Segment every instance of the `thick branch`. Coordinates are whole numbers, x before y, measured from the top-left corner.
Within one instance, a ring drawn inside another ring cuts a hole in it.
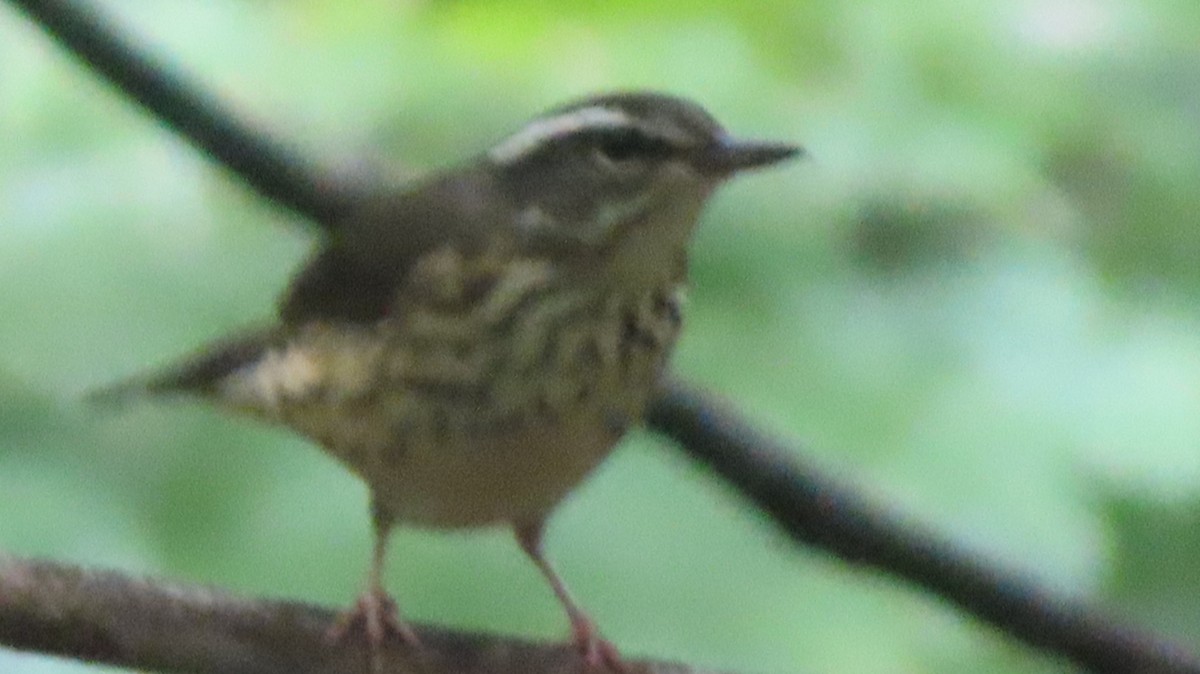
[[[364,640],[352,637],[333,645],[325,638],[335,613],[323,608],[291,602],[239,599],[212,589],[176,585],[0,554],[0,645],[141,670],[234,674],[340,674],[371,671]],[[580,674],[582,660],[566,645],[527,642],[492,635],[459,633],[431,627],[417,628],[425,650],[418,658],[401,644],[389,644],[383,659],[384,674]],[[704,674],[704,671],[676,664],[632,661],[629,674]]]
[[[1031,646],[1066,658],[1095,672],[1200,672],[1200,662],[1179,649],[1107,619],[1078,602],[1057,596],[1024,578],[976,559],[910,522],[902,522],[796,460],[797,453],[764,436],[736,414],[676,382],[654,404],[649,420],[651,427],[680,443],[687,453],[710,468],[761,509],[796,540],[817,547],[857,565],[873,567],[921,586]],[[129,45],[78,0],[8,0],[33,16],[60,42],[194,144],[213,157],[263,195],[327,226],[352,203],[355,191],[334,185],[267,137],[238,122],[200,90],[167,72]]]

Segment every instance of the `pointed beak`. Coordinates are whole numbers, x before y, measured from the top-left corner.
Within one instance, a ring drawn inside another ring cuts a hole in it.
[[[727,176],[743,170],[754,169],[769,166],[785,160],[806,154],[804,149],[795,145],[773,142],[746,141],[726,136],[700,151],[697,163],[705,172],[720,176]]]

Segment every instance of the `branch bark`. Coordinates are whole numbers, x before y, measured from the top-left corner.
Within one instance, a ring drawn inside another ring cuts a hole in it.
[[[919,586],[1028,645],[1096,672],[1200,673],[1200,660],[1180,647],[1116,621],[1078,601],[1057,594],[1027,578],[973,557],[919,525],[897,518],[798,459],[801,453],[764,435],[727,406],[680,382],[669,382],[653,405],[648,420],[652,429],[676,441],[689,456],[707,466],[793,538],[856,565],[876,569]],[[39,23],[60,43],[163,122],[262,195],[329,229],[365,190],[339,184],[267,136],[236,119],[205,92],[137,50],[96,11],[80,0],[7,0]],[[295,652],[311,653],[318,632],[286,616],[305,615],[309,621],[322,621],[328,616],[293,604],[278,603],[269,605],[311,638]],[[87,584],[120,606],[125,599],[114,589],[144,587],[113,582]],[[20,643],[57,652],[53,639],[27,640]],[[266,605],[246,603],[235,615],[249,615]],[[70,629],[48,632],[67,640],[82,638]],[[191,639],[186,633],[166,633],[170,639]],[[441,633],[431,638],[448,640],[467,639]],[[169,591],[152,595],[166,602],[174,595]],[[46,582],[65,582],[60,575],[49,574]],[[279,647],[295,645],[282,640]]]
[[[58,563],[18,558],[0,554],[0,645],[133,669],[205,674],[341,674],[371,671],[364,640],[351,637],[336,645],[324,638],[335,617],[333,610],[294,602],[239,599],[214,589],[177,585],[105,571],[88,570]],[[388,644],[381,674],[580,674],[581,661],[577,653],[565,644],[547,644],[490,635],[455,632],[428,626],[417,626],[425,651],[416,655],[398,643]],[[707,674],[707,670],[662,662],[630,661],[630,674]]]
[[[1158,674],[1200,674],[1200,661],[1184,649],[1154,635],[1120,623],[1078,600],[1058,594],[1025,576],[974,556],[918,523],[902,520],[801,459],[801,453],[760,432],[724,403],[694,387],[675,381],[668,383],[650,411],[650,422],[657,431],[687,448],[688,455],[720,475],[795,541],[819,549],[848,563],[881,571],[924,589],[1028,645],[1065,658],[1092,672]]]

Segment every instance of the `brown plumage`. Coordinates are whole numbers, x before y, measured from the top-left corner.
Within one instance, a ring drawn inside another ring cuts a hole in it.
[[[370,491],[377,537],[368,591],[339,628],[339,635],[361,620],[375,644],[391,629],[415,643],[378,581],[387,533],[395,522],[437,528],[509,525],[569,612],[577,642],[589,664],[621,667],[614,649],[602,640],[540,553],[541,527],[551,511],[611,450],[629,426],[638,422],[680,332],[688,243],[700,211],[715,186],[740,169],[770,164],[796,154],[792,146],[733,142],[707,113],[689,102],[657,94],[633,93],[592,98],[546,113],[475,161],[404,189],[372,198],[342,224],[295,279],[280,303],[279,323],[211,346],[190,360],[116,389],[194,394],[226,408],[288,427],[312,439],[363,479]]]

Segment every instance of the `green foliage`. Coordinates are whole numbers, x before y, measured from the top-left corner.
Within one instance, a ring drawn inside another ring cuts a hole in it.
[[[1197,603],[1200,505],[1200,227],[1200,13],[1192,3],[1074,0],[1007,2],[621,2],[224,2],[114,4],[144,44],[205,82],[235,109],[341,171],[375,165],[405,176],[471,155],[545,106],[598,89],[650,87],[695,97],[738,133],[803,141],[813,158],[786,170],[740,180],[717,197],[695,247],[695,287],[677,369],[729,395],[766,426],[802,439],[821,462],[884,501],[1067,593],[1092,597],[1200,649]],[[233,327],[261,320],[309,245],[303,227],[254,198],[51,46],[24,18],[3,6],[0,16],[0,549],[115,566],[262,593],[345,604],[358,589],[368,549],[363,491],[349,475],[297,439],[199,409],[167,405],[116,412],[82,406],[81,391],[178,355]],[[1050,672],[1063,670],[905,587],[793,549],[666,445],[640,435],[565,507],[550,530],[550,553],[612,638],[626,650],[751,672]],[[405,532],[396,537],[388,583],[414,618],[547,637],[566,629],[549,593],[502,533],[458,536]],[[79,671],[83,668],[0,652],[0,671]]]

